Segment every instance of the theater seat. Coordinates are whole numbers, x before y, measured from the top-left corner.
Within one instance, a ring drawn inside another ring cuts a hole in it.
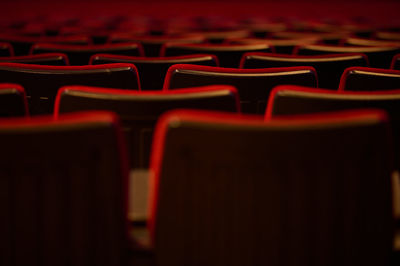
[[[233,29],[225,28],[227,29],[221,28],[223,29],[212,29],[196,31],[192,32],[192,34],[203,36],[206,42],[211,43],[217,44],[220,43],[229,42],[230,39],[244,38],[248,37],[250,34],[249,30],[243,29]]]
[[[239,67],[241,57],[244,53],[249,52],[270,52],[272,51],[269,45],[265,44],[184,44],[166,43],[162,48],[161,52],[161,56],[172,56],[203,53],[216,55],[218,57],[221,67],[235,68]]]
[[[25,88],[28,98],[30,114],[49,114],[53,112],[54,100],[56,96],[58,89],[63,86],[70,85],[85,85],[109,87],[119,88],[123,89],[140,90],[139,78],[136,67],[131,64],[113,64],[90,66],[49,66],[13,63],[0,63],[0,82],[10,82],[20,84]]]
[[[51,65],[58,66],[62,66],[69,65],[69,61],[66,55],[61,53],[50,53],[46,54],[28,55],[22,56],[0,57],[0,62],[20,63],[27,64]]]
[[[29,115],[29,113],[26,95],[24,88],[19,85],[15,84],[0,83],[0,117],[8,117],[25,116]]]
[[[229,43],[238,44],[259,44],[261,43],[270,45],[273,49],[275,53],[282,54],[292,54],[295,47],[301,45],[307,44],[311,44],[317,42],[319,39],[315,37],[309,36],[311,37],[306,37],[286,39],[263,38],[262,39],[256,38],[247,38],[230,40]]]
[[[12,46],[8,43],[1,42],[0,45],[0,57],[9,56],[13,56],[14,54]]]
[[[66,54],[68,56],[71,65],[85,65],[89,64],[90,57],[95,54],[102,53],[110,53],[123,55],[138,56],[142,56],[144,55],[142,46],[137,43],[108,44],[100,45],[68,45],[45,43],[39,43],[32,46],[30,53],[32,54],[47,53],[57,52]]]
[[[117,55],[107,54],[96,54],[91,57],[90,64],[124,63],[130,63],[135,65],[138,69],[140,80],[142,90],[162,90],[163,85],[166,74],[169,67],[175,64],[189,64],[213,66],[218,66],[218,59],[213,55],[201,54],[180,56],[168,57],[134,57]]]
[[[214,112],[209,113],[185,111],[175,111],[163,116],[157,125],[152,151],[150,191],[151,190],[149,227],[158,265],[269,265],[273,266],[332,265],[352,266],[357,265],[388,265],[393,238],[390,174],[391,146],[386,115],[379,111],[358,111],[274,120],[266,122],[247,116],[238,117]]]
[[[79,113],[61,116],[56,120],[51,117],[38,117],[30,119],[1,119],[0,124],[0,163],[1,167],[0,188],[0,212],[4,214],[0,220],[0,241],[2,265],[59,265],[66,262],[71,265],[123,265],[127,254],[126,197],[127,167],[123,141],[116,116],[110,113],[95,112],[93,113]]]
[[[391,69],[400,70],[400,54],[398,54],[394,56],[391,64]]]
[[[375,68],[357,67],[350,67],[344,71],[340,81],[339,90],[344,91],[372,91],[387,90],[400,89],[400,70],[379,69]]]
[[[289,115],[308,114],[332,111],[337,111],[350,109],[371,108],[377,108],[385,110],[388,114],[391,122],[395,155],[396,155],[394,167],[399,170],[400,164],[400,90],[374,91],[335,91],[325,90],[295,86],[278,86],[271,92],[266,113],[266,118],[270,119],[276,116],[283,115]]]
[[[366,56],[362,54],[342,54],[320,55],[313,55],[307,56],[274,54],[263,53],[247,53],[242,57],[241,68],[262,68],[279,67],[302,66],[311,66],[315,68],[318,76],[318,86],[321,88],[326,88],[334,90],[338,90],[341,75],[346,68],[353,66],[368,66],[368,60]]]
[[[153,130],[155,124],[159,116],[166,111],[178,108],[187,108],[233,112],[240,112],[239,100],[237,92],[233,87],[227,86],[213,86],[190,89],[185,89],[173,91],[155,91],[141,92],[122,90],[98,88],[93,87],[72,86],[62,88],[58,93],[55,105],[55,116],[61,113],[84,110],[107,110],[115,112],[120,116],[128,144],[128,149],[131,153],[131,168],[148,168],[148,164]]]
[[[371,39],[363,38],[351,37],[344,40],[344,45],[353,46],[397,46],[395,45],[400,46],[400,42],[398,40],[397,42],[393,41],[383,40]]]
[[[236,87],[240,96],[241,106],[243,112],[248,113],[255,113],[264,114],[267,99],[270,92],[274,86],[285,84],[293,84],[306,86],[317,87],[317,76],[314,68],[310,67],[265,68],[263,69],[241,69],[214,67],[190,65],[173,65],[168,71],[164,86],[164,90],[173,90],[182,88],[218,84],[227,84]]]
[[[26,36],[18,34],[13,33],[9,34],[0,34],[0,41],[10,43],[14,49],[15,55],[19,56],[24,55],[28,55],[32,46],[36,43],[41,43],[45,42],[48,43],[76,45],[88,45],[90,42],[89,37],[84,35],[59,36]]]
[[[395,31],[377,31],[375,35],[376,38],[378,39],[392,41],[400,41],[400,33]]]
[[[145,56],[150,57],[156,57],[160,56],[162,46],[166,43],[200,43],[204,41],[204,37],[200,35],[191,34],[183,35],[171,35],[173,36],[168,35],[154,36],[150,35],[146,36],[136,36],[132,34],[120,33],[114,33],[116,34],[111,34],[108,41],[111,43],[116,43],[133,42],[140,43],[143,47]]]
[[[374,47],[366,46],[343,46],[323,45],[314,44],[310,45],[299,46],[295,50],[294,54],[305,55],[331,54],[334,53],[363,53],[367,55],[369,60],[370,66],[376,68],[389,68],[392,59],[395,54],[400,53],[400,46],[372,46]]]

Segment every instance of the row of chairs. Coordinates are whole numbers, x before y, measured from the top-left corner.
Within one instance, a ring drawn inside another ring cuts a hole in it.
[[[308,62],[318,68],[304,66],[290,67],[239,69],[208,66],[216,63],[215,57],[206,55],[178,57],[161,60],[154,60],[149,63],[145,60],[121,57],[108,55],[100,55],[93,57],[93,61],[109,64],[78,66],[50,66],[13,63],[0,63],[0,82],[21,84],[26,90],[31,114],[53,113],[54,107],[54,100],[60,87],[70,85],[81,85],[142,91],[155,87],[159,90],[165,91],[191,87],[219,84],[233,85],[237,88],[240,96],[242,112],[264,114],[267,99],[272,88],[278,85],[288,84],[324,88],[320,84],[340,84],[336,87],[330,87],[329,89],[364,91],[386,90],[400,88],[400,71],[359,67],[343,68],[348,64],[340,65],[340,61],[363,59],[362,55],[322,57],[327,60],[320,63],[319,58],[314,58],[315,62]],[[264,56],[268,59],[270,55],[257,55],[255,57]],[[192,64],[173,64],[178,62],[190,63]],[[135,65],[127,62],[135,61]],[[332,72],[335,68],[338,72]],[[7,108],[7,104],[2,107]],[[166,76],[164,81],[164,72]],[[332,73],[341,73],[340,75]]]
[[[166,111],[178,108],[193,108],[207,110],[215,110],[239,113],[243,105],[239,103],[241,93],[233,87],[222,85],[214,85],[214,86],[175,90],[143,92],[93,87],[75,86],[67,86],[59,90],[55,100],[55,108],[54,113],[57,117],[60,113],[87,110],[108,110],[116,112],[120,117],[124,127],[129,149],[132,156],[131,168],[148,168],[152,135],[155,124],[160,115]],[[399,90],[371,91],[336,91],[285,85],[274,88],[270,95],[266,112],[266,116],[270,118],[276,115],[290,115],[363,108],[380,108],[386,110],[392,119],[395,136],[399,134],[398,124],[398,117],[400,102],[400,94]],[[4,102],[3,106],[12,105],[15,109],[2,109],[3,115],[9,115],[11,111],[15,111],[14,115],[24,115],[27,111],[27,104],[23,88],[14,84],[3,84],[1,88],[1,98]],[[400,168],[400,159],[396,159],[396,167]],[[395,145],[399,142],[395,138]],[[264,100],[268,99],[268,94]]]
[[[178,56],[192,54],[213,54],[217,56],[222,67],[237,68],[244,53],[251,52],[265,52],[269,53],[273,52],[282,53],[281,49],[277,48],[277,41],[274,45],[267,41],[259,40],[244,39],[221,44],[195,43],[167,42],[161,46],[159,54],[150,53],[151,57]],[[132,56],[144,56],[146,48],[151,49],[139,43],[133,42],[98,45],[87,45],[43,43],[33,44],[29,52],[22,55],[48,53],[63,53],[68,55],[70,65],[84,65],[88,64],[92,55],[99,53],[107,53]],[[362,53],[368,56],[369,63],[372,67],[383,68],[389,68],[393,57],[400,52],[400,44],[395,45],[355,46],[340,46],[316,44],[301,45],[293,46],[293,53],[288,54],[301,55],[317,55],[332,54],[355,53]],[[7,43],[2,43],[0,46],[0,56],[14,56],[12,46]],[[278,40],[283,45],[287,40]],[[14,53],[18,56],[22,53]]]
[[[0,22],[3,32],[35,37],[86,34],[94,39],[99,36],[107,37],[113,34],[140,35],[156,35],[179,34],[193,32],[203,34],[210,40],[219,40],[225,38],[255,36],[260,38],[269,36],[280,37],[289,35],[293,36],[294,31],[298,36],[323,35],[334,34],[344,36],[352,35],[366,37],[371,37],[384,40],[388,39],[392,40],[398,36],[396,25],[386,25],[365,17],[339,18],[314,16],[310,17],[290,17],[279,14],[275,17],[270,14],[255,14],[249,15],[244,12],[241,17],[230,16],[226,14],[178,14],[178,16],[161,16],[154,14],[141,15],[137,14],[132,15],[122,14],[111,14],[103,11],[101,16],[86,16],[70,14],[60,14],[56,12],[51,12],[38,16],[26,16],[22,17],[10,16]]]
[[[134,16],[71,20],[59,12],[53,16],[59,23],[48,23],[42,15],[34,19],[16,18],[14,22],[0,22],[0,82],[13,82],[0,85],[0,115],[9,116],[27,116],[20,118],[0,119],[0,211],[6,215],[0,221],[0,265],[131,265],[185,265],[286,265],[291,266],[330,265],[398,265],[394,249],[400,250],[400,238],[395,236],[400,218],[400,144],[399,140],[400,72],[398,68],[400,45],[395,33],[399,29],[377,29],[333,23],[316,23],[290,22],[261,24],[251,19],[241,22],[198,17],[148,21]],[[148,209],[140,222],[134,220],[132,231],[129,212],[147,204]],[[145,172],[146,187],[133,181],[139,170]],[[146,204],[135,200],[146,189]],[[54,114],[47,117],[34,115],[43,113]],[[178,108],[198,110],[171,110]]]
[[[0,121],[1,164],[2,174],[0,189],[2,197],[0,207],[5,216],[0,220],[1,246],[0,252],[3,265],[52,265],[67,261],[69,265],[127,265],[127,260],[148,258],[160,265],[311,265],[390,265],[394,236],[393,231],[391,165],[393,146],[391,142],[388,118],[382,110],[355,111],[309,116],[293,116],[265,121],[257,117],[214,112],[186,111],[180,110],[163,115],[157,125],[152,150],[150,192],[149,245],[145,247],[134,239],[129,239],[126,225],[127,173],[128,167],[124,140],[120,123],[114,114],[102,112],[64,114],[54,118],[9,119]]]

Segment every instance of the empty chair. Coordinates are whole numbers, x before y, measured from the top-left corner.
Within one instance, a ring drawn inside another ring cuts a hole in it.
[[[153,128],[159,116],[165,111],[177,108],[187,108],[213,110],[236,112],[240,110],[238,96],[236,90],[229,86],[214,86],[174,91],[164,91],[140,92],[121,90],[86,87],[63,87],[59,92],[56,100],[55,109],[55,115],[61,113],[82,110],[99,110],[103,109],[116,112],[121,118],[128,142],[128,148],[131,153],[131,168],[147,168],[149,159]]]
[[[55,120],[51,117],[37,117],[30,119],[1,119],[0,124],[0,159],[1,163],[0,172],[0,210],[4,215],[0,221],[0,242],[2,265],[60,265],[61,261],[73,265],[122,265],[126,259],[127,243],[126,218],[126,189],[127,175],[126,156],[118,122],[114,114],[102,112],[80,113],[62,116]]]
[[[173,56],[182,55],[203,53],[216,55],[218,57],[221,67],[226,67],[235,68],[239,67],[240,60],[242,56],[245,52],[270,52],[272,51],[269,45],[265,44],[180,44],[168,43],[163,46],[161,52],[161,56]]]
[[[274,52],[281,54],[292,54],[295,47],[301,45],[314,43],[318,41],[318,38],[310,36],[310,37],[297,38],[289,39],[275,39],[271,38],[267,39],[249,38],[233,40],[229,41],[231,43],[254,44],[261,43],[267,44],[273,47]]]
[[[255,113],[264,114],[266,103],[269,94],[273,87],[284,84],[293,84],[306,86],[317,87],[317,77],[314,68],[310,67],[264,68],[266,69],[240,69],[213,67],[190,65],[173,65],[168,71],[164,86],[164,90],[169,90],[190,87],[218,84],[228,84],[236,87],[240,96],[241,108],[244,113]]]
[[[90,43],[89,37],[84,35],[58,36],[25,36],[13,34],[0,34],[0,42],[7,42],[11,44],[14,49],[15,55],[19,56],[22,55],[28,55],[33,44],[41,42],[63,44],[86,45]]]
[[[294,86],[278,86],[271,92],[265,117],[269,118],[280,115],[291,115],[317,113],[322,112],[364,108],[378,108],[387,111],[392,123],[396,157],[395,162],[395,167],[400,170],[400,143],[399,139],[400,133],[400,90],[376,91],[334,91],[300,87]]]
[[[90,62],[92,64],[123,63],[133,63],[137,68],[139,73],[141,86],[142,90],[161,90],[164,82],[165,76],[169,67],[175,64],[189,64],[213,66],[218,66],[218,59],[213,55],[208,55],[202,54],[181,56],[169,57],[133,57],[116,55],[106,54],[98,54],[92,56]]]
[[[391,64],[391,69],[400,70],[400,54],[398,54],[394,56]]]
[[[162,46],[166,43],[200,43],[204,41],[204,37],[200,35],[196,35],[192,34],[188,35],[166,36],[165,35],[159,36],[154,36],[150,35],[146,36],[135,36],[123,34],[114,34],[110,36],[109,41],[111,43],[135,42],[140,43],[143,47],[145,55],[149,57],[155,57],[160,56]]]
[[[203,30],[191,32],[192,33],[198,35],[203,36],[207,42],[212,43],[221,43],[231,40],[229,39],[245,38],[249,36],[251,32],[245,29],[217,29],[215,30]]]
[[[278,67],[301,66],[313,66],[317,72],[318,78],[318,86],[322,88],[327,88],[337,90],[339,85],[341,75],[346,68],[353,66],[368,66],[368,60],[366,56],[362,54],[343,54],[321,55],[310,56],[290,55],[259,53],[248,53],[243,56],[241,63],[241,68],[261,68]]]
[[[375,47],[365,46],[340,46],[318,45],[314,45],[306,45],[297,47],[295,53],[301,55],[316,55],[321,54],[344,53],[363,53],[368,56],[369,62],[371,67],[382,68],[390,68],[390,63],[394,55],[400,52],[400,46],[379,46]]]
[[[282,22],[259,21],[256,21],[259,19],[256,19],[252,21],[252,18],[250,18],[246,21],[245,22],[244,27],[249,30],[254,37],[259,38],[265,38],[269,36],[273,33],[276,32],[286,31],[287,27],[286,23]]]
[[[289,85],[282,85],[273,89],[270,96],[266,113],[267,118],[280,115],[289,115],[306,114],[350,109],[371,108],[376,108],[385,109],[390,116],[397,116],[400,121],[400,90],[374,91],[336,91]]]
[[[0,45],[0,57],[7,56],[13,56],[14,54],[12,46],[8,43],[5,43],[1,42]]]
[[[119,88],[123,89],[140,90],[139,78],[136,67],[131,64],[113,64],[90,66],[50,66],[10,63],[0,63],[0,82],[9,82],[19,84],[25,88],[28,98],[30,113],[32,114],[53,113],[54,100],[59,88],[66,85],[84,85]]]
[[[51,65],[55,65],[62,66],[69,65],[69,61],[66,55],[61,53],[48,53],[48,54],[26,55],[22,56],[0,57],[0,62],[6,62],[19,63],[30,64]]]
[[[0,117],[6,117],[25,116],[29,114],[27,101],[26,94],[24,88],[17,84],[0,83]]]
[[[151,212],[149,227],[158,265],[232,265],[277,265],[295,266],[311,265],[320,266],[387,265],[392,248],[393,226],[390,177],[391,144],[388,138],[388,124],[385,114],[379,111],[352,112],[268,121],[264,122],[250,116],[232,116],[215,112],[205,113],[185,111],[175,111],[163,116],[157,126],[152,151],[150,190],[152,194],[150,200]]]
[[[300,29],[299,31],[283,32],[277,32],[273,33],[273,37],[277,39],[297,39],[312,38],[317,39],[319,43],[326,44],[336,45],[340,43],[342,39],[343,39],[349,36],[349,32],[340,30],[331,32],[327,31],[328,32],[302,32]]]
[[[383,69],[360,67],[350,67],[344,71],[340,83],[339,90],[364,91],[373,91],[399,89],[400,87],[400,71],[396,70]]]
[[[378,39],[386,40],[391,41],[400,41],[400,34],[397,30],[397,32],[385,31],[378,31],[377,33],[376,31],[375,37]]]
[[[136,56],[143,56],[143,49],[141,45],[137,43],[110,44],[100,45],[67,45],[39,43],[32,46],[31,50],[31,54],[45,53],[58,52],[66,54],[68,56],[71,65],[85,65],[89,64],[90,57],[95,54],[100,53],[109,53],[125,55]]]
[[[350,37],[350,38],[345,39],[343,43],[346,45],[355,46],[399,46],[400,44],[400,42],[399,41],[395,42],[395,41],[382,40],[372,39],[358,38],[354,37]]]

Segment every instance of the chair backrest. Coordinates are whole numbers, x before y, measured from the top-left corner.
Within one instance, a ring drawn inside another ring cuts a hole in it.
[[[12,46],[8,43],[4,42],[1,42],[0,45],[0,57],[7,56],[13,56],[14,54]]]
[[[350,38],[346,38],[343,42],[344,45],[355,46],[397,46],[395,45],[400,46],[400,42],[398,40],[397,42],[393,41],[383,40],[372,39],[353,37],[348,37]]]
[[[147,168],[149,159],[153,130],[155,124],[159,116],[166,111],[178,108],[186,108],[235,112],[240,111],[239,100],[238,94],[234,88],[229,86],[213,86],[190,89],[185,89],[173,91],[164,91],[140,92],[79,86],[75,87],[63,87],[59,92],[56,100],[55,109],[55,116],[60,113],[83,110],[99,110],[103,109],[115,112],[120,116],[124,128],[127,141],[128,149],[131,153],[131,168]]]
[[[136,56],[142,56],[144,55],[142,46],[137,43],[108,44],[100,45],[68,45],[45,43],[39,43],[33,45],[31,49],[31,54],[58,52],[66,54],[68,56],[71,65],[85,65],[89,64],[90,57],[95,54],[102,53],[108,53],[125,55]]]
[[[400,33],[397,31],[377,31],[374,37],[378,39],[384,40],[395,41],[400,41]]]
[[[269,119],[275,116],[282,115],[290,115],[307,114],[351,109],[370,108],[377,108],[385,110],[388,114],[392,125],[393,142],[395,147],[395,168],[400,170],[400,90],[382,91],[356,91],[336,91],[324,90],[294,86],[278,86],[271,92],[266,113],[266,118]]]
[[[400,53],[400,46],[376,46],[372,47],[368,46],[341,46],[323,45],[319,45],[315,44],[313,45],[308,45],[300,46],[295,49],[295,53],[301,55],[316,55],[321,54],[344,53],[362,53],[368,55],[369,62],[371,67],[382,68],[389,68],[392,59],[395,54]]]
[[[336,91],[288,85],[274,87],[270,95],[266,115],[267,119],[280,115],[292,115],[316,113],[343,110],[347,109],[376,108],[383,109],[388,112],[389,117],[397,118],[400,122],[400,90],[374,91]]]
[[[350,67],[345,70],[342,75],[339,87],[339,90],[344,91],[372,91],[387,90],[400,89],[400,71],[398,70],[383,69],[362,67]]]
[[[240,61],[243,54],[247,52],[270,52],[272,51],[269,45],[265,44],[184,44],[166,43],[162,48],[161,52],[161,56],[173,56],[182,55],[203,53],[216,55],[218,57],[221,67],[226,67],[235,68],[239,67]]]
[[[189,64],[213,66],[218,66],[218,60],[216,56],[203,54],[168,57],[135,57],[107,54],[96,54],[91,57],[90,64],[124,63],[129,63],[134,64],[137,68],[139,73],[141,88],[143,90],[162,90],[165,77],[169,67],[175,64]]]
[[[391,69],[400,70],[400,54],[398,54],[394,56],[392,60],[391,67]]]
[[[320,39],[311,36],[309,37],[295,38],[285,39],[263,38],[262,39],[256,38],[251,38],[235,39],[230,41],[230,43],[243,44],[253,44],[262,43],[270,45],[273,49],[272,49],[275,53],[282,54],[292,54],[295,47],[300,45],[311,44],[316,42]]]
[[[368,67],[368,60],[366,56],[362,54],[336,54],[303,56],[297,55],[267,54],[268,53],[247,53],[242,57],[241,68],[262,68],[279,67],[302,66],[313,66],[317,72],[318,78],[318,86],[321,88],[326,88],[334,90],[338,89],[341,76],[346,68],[354,66],[361,66]]]
[[[300,29],[297,31],[292,31],[274,32],[271,37],[278,39],[298,39],[313,38],[317,40],[317,43],[321,44],[336,45],[340,44],[341,40],[345,39],[351,34],[350,31],[341,29],[334,31],[329,30],[325,32],[317,32],[317,29],[311,29],[304,31],[304,29]],[[310,32],[309,30],[313,31],[315,32]]]
[[[0,82],[9,82],[19,84],[25,88],[28,98],[30,113],[32,114],[53,113],[54,100],[59,88],[68,85],[82,85],[108,87],[136,90],[140,90],[139,78],[136,67],[131,64],[112,64],[91,66],[49,66],[13,63],[0,63]]]
[[[388,124],[383,112],[357,112],[277,120],[266,122],[246,116],[239,117],[213,113],[199,113],[179,111],[170,113],[162,118],[157,126],[152,153],[150,189],[151,193],[149,227],[158,265],[272,265],[300,266],[305,265],[325,266],[342,265],[387,265],[392,250],[393,228],[390,176],[391,144],[388,138]]]
[[[25,91],[23,87],[17,84],[0,83],[0,117],[6,117],[25,116],[29,115],[27,100]]]
[[[10,43],[14,49],[15,55],[19,56],[22,55],[28,55],[32,46],[36,43],[44,43],[42,42],[50,43],[65,44],[86,45],[90,44],[90,40],[88,36],[83,35],[59,36],[25,36],[14,34],[0,34],[0,41]]]
[[[49,65],[53,65],[64,66],[69,65],[69,61],[67,56],[65,54],[59,53],[48,53],[48,54],[26,55],[22,56],[0,57],[0,62],[6,62],[17,63],[30,64]]]
[[[191,33],[196,35],[203,36],[205,40],[205,42],[218,44],[216,43],[225,43],[229,42],[229,40],[233,39],[250,37],[248,36],[252,33],[250,31],[246,29],[229,28],[223,29],[212,29],[200,30],[196,31],[196,30],[192,31]]]
[[[51,117],[37,117],[29,119],[6,119],[0,121],[0,192],[1,196],[0,211],[4,214],[0,220],[0,254],[2,265],[105,265],[122,265],[127,247],[126,214],[126,198],[127,176],[126,159],[119,126],[114,114],[102,112],[80,113],[63,116],[55,120]]]
[[[266,103],[269,94],[273,87],[284,84],[293,84],[305,86],[317,87],[317,78],[315,70],[311,67],[266,68],[262,69],[241,69],[187,65],[173,65],[168,71],[165,81],[164,90],[169,90],[189,87],[219,84],[224,84],[231,85],[237,88],[240,98],[242,111],[246,113],[255,113],[264,114]]]
[[[110,36],[108,41],[111,43],[134,42],[139,43],[143,46],[145,56],[150,57],[156,57],[160,56],[162,46],[166,43],[200,43],[204,41],[204,37],[200,35],[195,35],[193,34],[187,35],[167,36],[169,35],[156,36],[148,35],[142,36],[128,35],[121,33],[119,34],[114,34]]]
[[[275,32],[281,32],[285,31],[288,27],[288,25],[284,22],[259,21],[256,19],[254,20],[250,19],[250,20],[246,22],[246,27],[251,33],[255,38],[267,38],[272,34]]]

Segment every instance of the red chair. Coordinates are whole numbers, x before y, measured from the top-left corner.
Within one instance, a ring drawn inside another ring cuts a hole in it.
[[[355,46],[398,46],[400,45],[400,41],[393,41],[383,40],[371,39],[361,38],[352,37],[345,39],[343,43],[344,45]]]
[[[372,91],[387,90],[400,89],[400,71],[398,70],[383,69],[362,67],[351,67],[346,69],[342,75],[339,87],[340,91],[350,90],[351,91]]]
[[[273,47],[274,52],[280,54],[292,54],[295,47],[301,45],[307,44],[311,44],[317,42],[319,39],[315,37],[310,36],[310,37],[295,38],[287,39],[281,39],[265,38],[261,39],[255,38],[250,38],[238,39],[230,40],[230,43],[237,44],[267,44]]]
[[[0,63],[0,82],[17,83],[24,87],[27,93],[30,111],[31,114],[41,114],[45,113],[49,114],[53,112],[54,101],[59,88],[68,85],[77,85],[100,86],[117,88],[135,90],[140,90],[140,86],[139,79],[136,67],[131,64],[117,64],[78,66],[49,66],[13,63]]]
[[[384,40],[393,41],[400,41],[400,34],[399,32],[385,31],[377,31],[375,34],[375,38]]]
[[[380,111],[359,111],[277,119],[266,122],[250,116],[235,116],[213,112],[174,111],[163,116],[157,124],[152,150],[150,190],[150,213],[149,228],[157,265],[273,265],[299,266],[306,265],[389,265],[393,241],[393,225],[390,178],[391,174],[390,166],[392,146],[389,138],[389,126],[385,113]]]
[[[372,47],[368,46],[344,46],[322,45],[306,45],[297,47],[294,52],[295,54],[304,55],[332,54],[333,53],[362,53],[367,55],[370,63],[370,67],[381,68],[389,68],[391,60],[395,54],[400,53],[400,46],[376,46]]]
[[[0,124],[0,157],[1,165],[0,192],[1,196],[0,212],[5,214],[0,221],[0,234],[1,260],[3,265],[57,265],[61,262],[69,262],[75,265],[126,265],[128,245],[128,237],[126,215],[127,183],[128,176],[125,149],[117,117],[111,113],[99,112],[70,114],[58,117],[57,121],[52,117],[37,117],[29,119],[1,119]]]
[[[193,31],[190,33],[201,36],[208,42],[211,43],[221,43],[229,41],[230,39],[245,38],[249,36],[251,32],[245,29],[224,29],[216,30],[210,29],[212,30],[207,30]]]
[[[240,112],[239,98],[236,90],[229,86],[214,86],[185,89],[173,91],[152,91],[142,92],[91,87],[75,86],[61,88],[58,93],[55,104],[55,113],[56,117],[60,113],[87,110],[107,110],[115,112],[120,116],[128,144],[128,149],[132,155],[130,164],[132,168],[148,168],[148,164],[153,130],[155,124],[159,116],[166,111],[178,108],[187,108],[209,110],[216,110],[230,112]]]
[[[18,63],[29,64],[49,65],[60,66],[64,66],[69,65],[69,61],[67,56],[65,54],[59,53],[49,53],[47,54],[28,55],[20,56],[0,57],[0,62]]]
[[[315,69],[311,67],[263,68],[265,69],[242,69],[215,67],[188,65],[173,65],[168,71],[165,81],[164,90],[173,90],[182,88],[218,84],[226,84],[236,87],[240,96],[241,106],[242,111],[246,113],[253,113],[264,114],[266,103],[269,94],[273,87],[283,84],[292,84],[317,87],[317,77]]]
[[[39,43],[32,46],[30,54],[49,53],[54,52],[64,53],[68,56],[71,65],[85,65],[89,64],[90,57],[95,54],[102,53],[110,53],[123,55],[138,56],[143,56],[143,49],[141,45],[137,43],[110,44],[100,45],[64,45],[47,43]]]
[[[201,54],[180,56],[168,57],[136,57],[106,54],[96,54],[91,57],[90,64],[126,63],[134,64],[137,68],[139,73],[141,86],[141,90],[162,90],[165,77],[169,67],[175,64],[189,64],[213,66],[218,66],[218,61],[217,57],[213,55]]]
[[[236,68],[239,67],[240,60],[243,54],[247,52],[270,52],[272,51],[269,45],[265,44],[184,44],[166,43],[162,48],[161,52],[161,56],[172,56],[194,54],[204,53],[209,54],[213,54],[217,56],[219,60],[221,68],[222,67]]]
[[[318,76],[318,83],[319,87],[337,90],[339,86],[340,79],[344,70],[349,67],[356,66],[368,66],[368,58],[363,54],[339,54],[317,55],[311,55],[307,56],[295,55],[270,54],[266,53],[247,53],[243,55],[240,68],[261,68],[280,67],[303,66],[310,66],[315,68]]]
[[[48,43],[78,45],[86,45],[90,44],[90,40],[88,36],[84,35],[59,36],[24,36],[17,34],[0,34],[0,42],[7,42],[11,44],[14,49],[15,55],[19,56],[24,55],[28,55],[32,46],[36,43],[41,43],[45,42]]]
[[[400,70],[400,54],[398,54],[394,56],[392,60],[391,67],[391,69]]]
[[[284,115],[294,115],[311,114],[323,112],[347,110],[350,109],[375,108],[383,109],[388,113],[391,123],[395,155],[394,167],[400,170],[400,143],[399,139],[400,133],[400,90],[372,91],[335,91],[295,86],[278,86],[271,92],[266,113],[266,118],[270,119]]]
[[[29,115],[27,100],[25,91],[23,87],[17,84],[0,83],[0,117],[8,117],[25,116]]]
[[[162,46],[166,43],[202,43],[205,39],[203,36],[194,34],[165,36],[166,35],[156,36],[149,35],[141,36],[135,36],[131,34],[125,34],[120,33],[118,34],[114,34],[110,35],[108,42],[111,43],[116,43],[133,42],[140,43],[143,47],[145,55],[149,57],[156,57],[160,56]]]
[[[10,43],[1,42],[0,45],[0,58],[3,57],[9,56],[13,56],[14,54],[13,48]]]

